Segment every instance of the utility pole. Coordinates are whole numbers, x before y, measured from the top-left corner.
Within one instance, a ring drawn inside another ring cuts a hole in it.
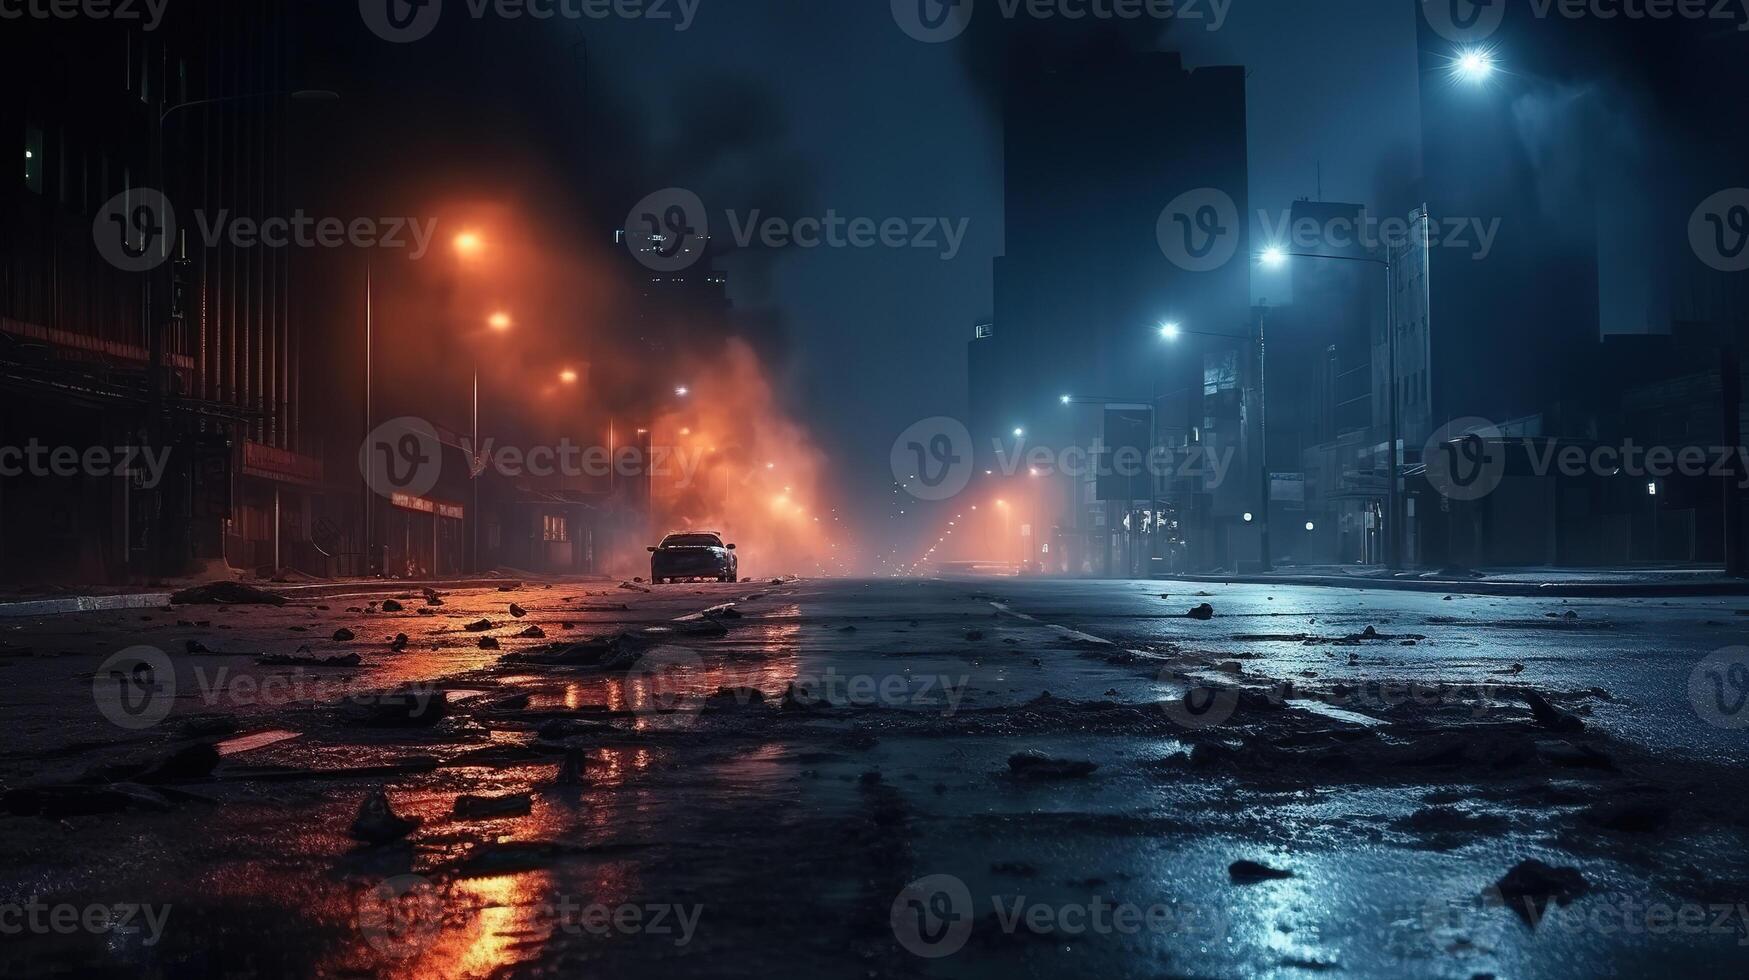
[[[1397,333],[1395,311],[1395,265],[1387,244],[1385,248],[1384,266],[1386,279],[1386,314],[1389,414],[1387,457],[1387,500],[1389,509],[1387,567],[1394,571],[1402,568],[1402,504],[1399,483],[1398,447],[1400,440],[1400,402],[1398,380]]]
[[[1724,539],[1725,570],[1728,575],[1739,576],[1749,573],[1742,544],[1740,479],[1736,451],[1730,451],[1726,460],[1726,473],[1720,489],[1722,502],[1722,528]],[[1741,446],[1741,382],[1739,356],[1734,344],[1721,348],[1720,367],[1723,444],[1729,447]]]
[[[1260,523],[1260,571],[1266,573],[1272,571],[1270,531],[1270,517],[1272,486],[1267,452],[1266,405],[1266,365],[1265,320],[1268,312],[1266,307],[1258,311],[1256,325],[1258,378],[1257,383],[1258,449],[1260,460],[1261,501],[1259,515]]]

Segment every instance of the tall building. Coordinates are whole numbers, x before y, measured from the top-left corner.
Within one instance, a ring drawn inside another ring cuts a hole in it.
[[[1749,83],[1749,40],[1744,11],[1720,8],[1665,17],[1573,17],[1516,4],[1494,4],[1464,34],[1445,17],[1447,0],[1417,3],[1421,59],[1422,181],[1403,208],[1425,200],[1434,238],[1424,252],[1425,323],[1411,323],[1401,302],[1397,329],[1427,331],[1426,386],[1404,373],[1403,399],[1425,392],[1433,428],[1463,417],[1485,418],[1516,439],[1585,446],[1642,437],[1649,427],[1634,417],[1679,391],[1723,393],[1716,379],[1721,348],[1740,347],[1749,323],[1749,280],[1727,262],[1730,244],[1706,238],[1701,205],[1749,184],[1749,134],[1718,121],[1733,117],[1735,94]],[[1665,487],[1648,503],[1647,481],[1622,473],[1548,478],[1514,453],[1500,488],[1477,501],[1446,501],[1425,484],[1416,488],[1418,542],[1409,555],[1425,562],[1476,565],[1717,557],[1716,532],[1694,531],[1687,543],[1663,547],[1673,527],[1718,528],[1723,522],[1698,512],[1730,499],[1713,490]],[[1662,432],[1714,430],[1724,405],[1691,403],[1699,424],[1655,426]],[[1684,339],[1655,346],[1624,340],[1672,335]],[[1712,370],[1713,382],[1687,384]],[[1420,446],[1409,444],[1411,471]]]
[[[1014,448],[1088,446],[1102,434],[1104,404],[1153,406],[1155,439],[1239,450],[1246,431],[1237,391],[1249,357],[1250,320],[1247,170],[1245,75],[1240,67],[1187,68],[1175,52],[1033,61],[1010,68],[1004,110],[1006,248],[994,265],[994,316],[978,326],[970,350],[970,418],[981,481],[1014,480]],[[1029,559],[1051,569],[1093,572],[1140,563],[1123,554],[1137,520],[1155,524],[1152,505],[1131,515],[1123,502],[1105,500],[1090,472],[1073,477],[1051,474],[1057,492],[1039,495],[1060,503],[1030,520]],[[1217,229],[1235,257],[1211,268],[1192,269],[1168,259],[1159,234],[1163,210],[1187,192],[1227,202],[1230,223]],[[1224,486],[1174,486],[1171,493],[1213,522],[1237,522],[1247,495],[1234,481]],[[1186,330],[1177,344],[1162,342],[1160,324],[1177,321]],[[1155,495],[1167,496],[1163,479]]]
[[[124,474],[82,464],[76,473],[0,475],[0,570],[30,579],[118,580],[188,572],[207,562],[251,568],[294,564],[291,539],[308,547],[310,500],[323,489],[323,464],[308,454],[302,418],[301,331],[292,319],[289,250],[240,246],[226,235],[209,236],[214,220],[286,216],[287,106],[293,88],[287,6],[278,0],[247,5],[201,0],[165,8],[162,24],[139,19],[42,18],[11,22],[0,39],[0,74],[12,95],[0,109],[5,131],[15,134],[15,172],[0,195],[7,218],[0,222],[0,444],[116,450],[147,447],[163,467]],[[136,236],[155,236],[173,211],[179,234],[158,236],[141,268],[100,249],[105,217],[132,223]]]

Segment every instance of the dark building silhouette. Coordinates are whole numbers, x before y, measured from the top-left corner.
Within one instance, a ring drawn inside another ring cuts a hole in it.
[[[1749,81],[1749,35],[1739,30],[1744,15],[1654,18],[1538,16],[1530,5],[1503,5],[1499,26],[1485,37],[1456,43],[1419,16],[1423,179],[1413,196],[1427,203],[1436,232],[1461,219],[1500,222],[1486,256],[1463,244],[1434,242],[1428,254],[1428,389],[1433,427],[1467,415],[1489,419],[1510,437],[1589,447],[1649,432],[1724,432],[1706,422],[1648,425],[1643,413],[1679,403],[1711,420],[1727,412],[1717,380],[1721,351],[1739,345],[1749,316],[1749,280],[1707,261],[1715,246],[1691,239],[1691,220],[1714,193],[1749,184],[1744,127],[1724,123],[1740,114],[1736,95]],[[1499,490],[1480,501],[1444,504],[1422,485],[1417,555],[1429,563],[1508,564],[1720,559],[1719,487],[1666,488],[1651,501],[1646,481],[1627,473],[1547,478],[1516,460]],[[1467,79],[1453,66],[1466,51],[1485,51],[1500,68],[1483,79]],[[1411,470],[1420,446],[1410,443]]]
[[[4,443],[90,447],[148,446],[170,454],[162,478],[104,475],[0,478],[6,516],[0,530],[0,561],[10,577],[116,579],[178,573],[227,558],[243,567],[272,562],[278,520],[307,531],[307,500],[323,485],[322,465],[303,451],[301,333],[291,319],[289,257],[285,249],[241,248],[202,231],[218,214],[257,219],[286,213],[290,29],[284,3],[170,4],[160,25],[137,20],[39,19],[10,22],[0,40],[9,97],[0,113],[14,140],[15,173],[0,196],[0,376],[4,376]],[[93,225],[109,200],[125,193],[130,207],[149,190],[161,190],[179,217],[180,235],[157,254],[174,258],[148,271],[120,269],[96,248]]]
[[[1158,438],[1242,452],[1246,434],[1239,396],[1249,367],[1250,304],[1245,81],[1241,67],[1187,68],[1175,52],[1030,62],[1011,68],[1004,110],[1006,248],[994,265],[994,317],[979,327],[969,350],[970,420],[980,480],[999,481],[1027,474],[1004,470],[997,444],[1013,450],[1018,427],[1029,445],[1086,447],[1099,432],[1099,405],[1108,402],[1159,405]],[[1124,515],[1100,502],[1091,476],[1057,478],[1046,513],[1035,515],[1030,555],[1051,555],[1044,567],[1075,572],[1101,570],[1125,544]],[[1232,259],[1208,271],[1189,271],[1167,259],[1158,235],[1162,211],[1179,195],[1201,189],[1225,195],[1237,217]],[[1237,520],[1248,494],[1230,475],[1227,486],[1160,486],[1161,494],[1213,521]],[[1187,330],[1233,336],[1234,341],[1185,334],[1176,344],[1163,343],[1158,329],[1164,321],[1179,321]],[[1078,397],[1075,405],[1058,403],[1064,393]]]

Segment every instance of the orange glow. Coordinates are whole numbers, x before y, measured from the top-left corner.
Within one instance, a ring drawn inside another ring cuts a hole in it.
[[[493,329],[500,332],[508,330],[512,325],[512,320],[508,313],[501,312],[496,312],[491,315],[488,320],[488,325]]]
[[[559,373],[559,378],[562,383],[569,385],[575,384],[578,380],[578,375],[575,370],[565,369]]]
[[[458,253],[466,258],[479,254],[483,247],[483,241],[477,233],[469,231],[458,234],[454,240],[454,245]]]

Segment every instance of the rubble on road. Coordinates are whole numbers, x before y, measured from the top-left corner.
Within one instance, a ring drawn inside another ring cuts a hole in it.
[[[353,653],[328,657],[302,657],[278,654],[262,655],[255,660],[258,666],[283,667],[330,668],[348,668],[361,666],[362,659],[359,654]]]
[[[1590,890],[1589,884],[1580,872],[1573,868],[1552,866],[1536,859],[1527,859],[1516,865],[1483,894],[1485,900],[1508,906],[1528,925],[1534,928],[1552,901],[1563,908]]]
[[[170,601],[172,605],[245,605],[254,604],[280,606],[288,601],[284,596],[277,593],[236,582],[216,582],[182,590],[171,594]]]
[[[1537,724],[1544,728],[1559,732],[1576,733],[1584,730],[1585,725],[1577,716],[1553,706],[1537,692],[1527,689],[1519,690],[1520,696],[1528,705]]]
[[[1647,800],[1628,800],[1596,804],[1581,813],[1581,819],[1588,824],[1608,830],[1635,834],[1654,833],[1664,828],[1672,815],[1672,809],[1664,804]]]
[[[102,785],[62,784],[21,787],[0,792],[0,809],[15,816],[38,816],[50,819],[107,814],[133,809],[169,810],[171,801],[158,791],[135,783],[119,782]]]
[[[552,785],[556,787],[576,788],[589,786],[593,782],[587,774],[589,759],[587,754],[583,749],[574,747],[567,751]]]
[[[1037,750],[1026,750],[1012,754],[1007,761],[1009,777],[1040,781],[1079,778],[1088,776],[1098,769],[1099,765],[1090,761],[1052,758]]]
[[[1241,885],[1293,878],[1295,874],[1291,870],[1277,869],[1254,861],[1242,859],[1230,864],[1228,868],[1229,879],[1232,883]]]
[[[363,727],[384,728],[423,727],[433,725],[448,715],[450,706],[446,692],[413,690],[361,696],[341,703],[341,718],[344,723]]]
[[[623,670],[633,665],[650,644],[631,633],[621,633],[615,635],[595,638],[576,643],[559,643],[511,653],[502,658],[503,663]]]
[[[350,837],[370,845],[378,846],[394,842],[406,836],[419,826],[421,821],[417,818],[405,818],[394,813],[385,791],[378,789],[364,799],[349,830]]]
[[[494,819],[529,815],[532,809],[532,793],[516,793],[500,796],[485,796],[463,795],[456,798],[453,805],[452,815],[459,820],[477,820]]]

